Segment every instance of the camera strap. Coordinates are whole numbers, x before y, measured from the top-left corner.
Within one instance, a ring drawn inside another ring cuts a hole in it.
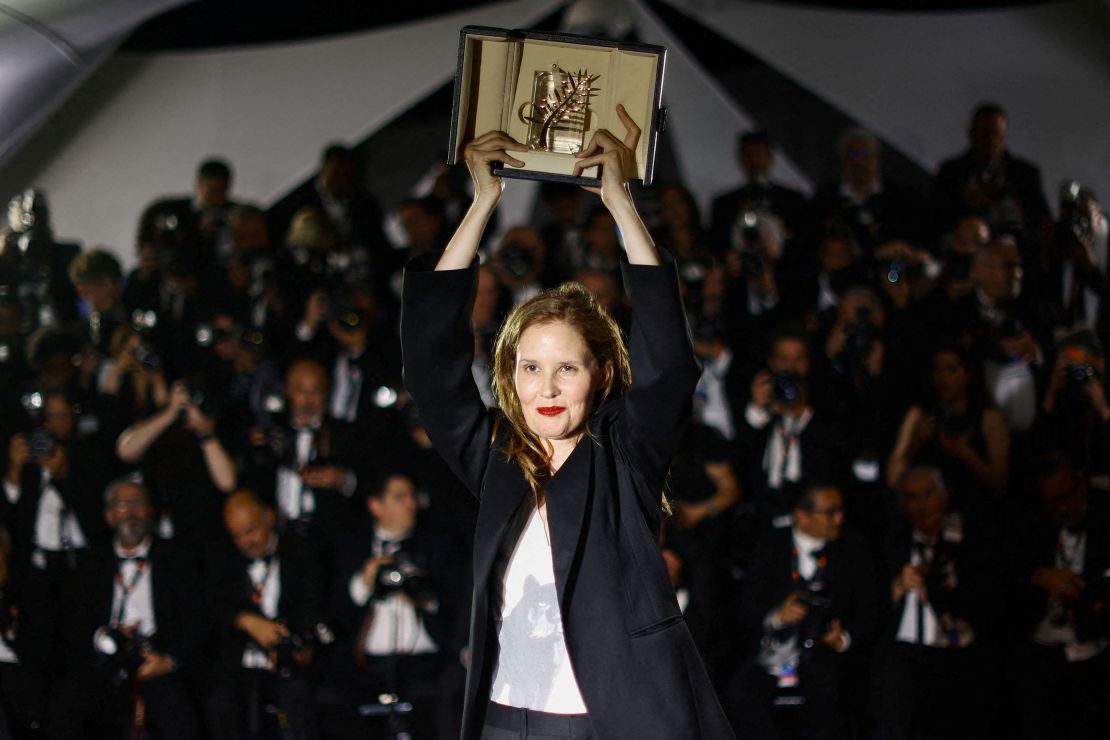
[[[118,607],[114,611],[110,625],[119,628],[125,615],[128,601],[138,584],[147,566],[147,558],[123,558],[119,562],[115,579],[121,590]],[[134,562],[135,568],[130,579],[124,579],[124,567],[127,562]]]
[[[261,608],[264,592],[272,570],[273,564],[273,556],[268,556],[261,559],[265,565],[260,579],[256,580],[253,576],[250,568],[248,568],[248,578],[250,579],[252,588],[251,600],[253,605]]]

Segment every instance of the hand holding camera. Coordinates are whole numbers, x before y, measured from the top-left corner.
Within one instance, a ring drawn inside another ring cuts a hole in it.
[[[1066,569],[1042,567],[1034,571],[1032,579],[1034,585],[1045,591],[1057,601],[1063,604],[1068,604],[1077,600],[1086,585],[1085,580],[1080,576]]]
[[[899,576],[894,581],[892,587],[892,599],[895,603],[902,600],[910,591],[916,592],[922,604],[928,604],[928,593],[925,583],[924,566],[918,565],[905,564]]]
[[[798,592],[793,592],[786,598],[775,612],[774,619],[777,623],[785,627],[801,623],[809,613],[809,606]]]
[[[274,621],[252,612],[241,612],[235,622],[235,626],[246,634],[264,649],[275,649],[284,639],[289,637],[290,633],[287,627],[279,622]]]

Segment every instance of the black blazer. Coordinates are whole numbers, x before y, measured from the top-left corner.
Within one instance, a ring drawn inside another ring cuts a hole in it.
[[[844,630],[850,634],[853,651],[865,646],[877,629],[874,568],[864,548],[857,542],[843,537],[826,545],[828,563],[824,595],[831,599],[828,615],[839,619]],[[749,642],[748,648],[757,648],[764,619],[771,610],[777,608],[792,592],[803,590],[793,581],[792,530],[788,527],[771,530],[757,549],[745,585],[742,620]],[[822,646],[814,654],[824,661],[831,659],[837,653]]]
[[[187,667],[195,661],[207,630],[200,580],[190,561],[170,543],[154,539],[149,552],[147,566],[150,570],[152,597],[156,631],[151,643],[155,650],[172,656],[182,668]],[[108,544],[93,549],[80,564],[67,594],[65,637],[68,657],[77,664],[87,664],[95,659],[92,644],[94,631],[110,622],[114,588],[119,562],[112,545]]]
[[[597,739],[734,738],[677,605],[657,541],[665,474],[700,374],[693,356],[674,267],[623,266],[625,285],[633,306],[630,342],[634,383],[624,397],[608,402],[590,422],[591,436],[584,437],[546,488],[556,584],[567,646]],[[477,269],[431,272],[438,254],[415,259],[406,270],[402,318],[402,342],[407,386],[436,447],[480,503],[474,549],[474,597],[470,637],[471,661],[466,687],[462,738],[475,738],[480,734],[497,644],[489,601],[498,584],[490,583],[495,558],[516,511],[533,495],[520,469],[500,451],[501,440],[493,440],[493,416],[484,408],[470,371],[473,348],[470,314]]]
[[[317,626],[325,623],[323,609],[324,587],[323,575],[309,545],[288,531],[279,537],[276,555],[280,563],[280,590],[277,619],[286,625],[292,633],[304,636],[315,634]],[[213,558],[210,566],[213,570],[209,593],[212,599],[212,618],[221,641],[216,665],[228,671],[238,667],[249,637],[234,626],[236,616],[243,611],[261,613],[252,601],[253,589],[248,570],[250,561],[233,548]]]

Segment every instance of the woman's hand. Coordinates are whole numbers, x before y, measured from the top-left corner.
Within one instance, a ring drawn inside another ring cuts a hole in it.
[[[495,162],[514,167],[522,167],[526,164],[508,153],[513,151],[520,152],[529,151],[528,147],[516,141],[503,132],[488,132],[465,145],[463,152],[463,159],[471,175],[474,189],[474,200],[453,234],[436,266],[436,270],[451,270],[468,268],[478,250],[486,225],[498,202],[504,186],[502,179],[492,173],[491,166]]]
[[[580,176],[585,169],[595,166],[600,166],[601,188],[586,187],[585,189],[600,195],[604,204],[611,209],[618,197],[630,198],[627,187],[628,179],[636,173],[635,153],[642,130],[633,120],[622,105],[618,104],[616,108],[617,115],[626,130],[624,140],[620,141],[610,131],[603,129],[596,131],[587,146],[575,155],[578,159],[573,172],[574,176]]]
[[[470,173],[473,183],[475,201],[486,199],[498,200],[504,186],[503,179],[493,174],[491,167],[494,162],[515,167],[522,167],[526,164],[508,153],[512,151],[529,152],[529,147],[518,142],[503,132],[495,131],[481,135],[464,146],[463,159]]]

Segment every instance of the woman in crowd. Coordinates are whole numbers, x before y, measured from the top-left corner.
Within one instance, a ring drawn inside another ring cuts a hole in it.
[[[627,261],[621,266],[634,311],[627,350],[615,324],[578,284],[566,284],[523,303],[508,317],[496,341],[493,375],[501,412],[487,413],[470,372],[473,349],[469,304],[477,271],[475,253],[504,186],[489,165],[524,166],[512,153],[528,149],[501,132],[488,132],[467,145],[463,154],[474,182],[474,202],[442,254],[415,259],[406,269],[402,329],[406,381],[434,443],[480,504],[474,550],[474,597],[463,737],[500,740],[536,736],[615,739],[622,738],[733,738],[679,610],[657,542],[665,474],[699,374],[690,344],[673,262],[658,253],[635,208],[627,184],[640,131],[622,107],[617,108],[627,133],[623,142],[599,130],[579,156],[575,174],[595,165],[601,169],[600,195],[623,235]]]
[[[931,361],[931,381],[927,388],[925,401],[910,408],[903,420],[898,439],[887,466],[887,481],[893,487],[910,464],[929,464],[940,468],[959,503],[968,503],[980,492],[992,497],[1001,496],[1007,490],[1010,450],[1010,436],[1003,417],[997,409],[988,406],[982,380],[976,373],[970,357],[962,347],[945,346],[933,353]]]

